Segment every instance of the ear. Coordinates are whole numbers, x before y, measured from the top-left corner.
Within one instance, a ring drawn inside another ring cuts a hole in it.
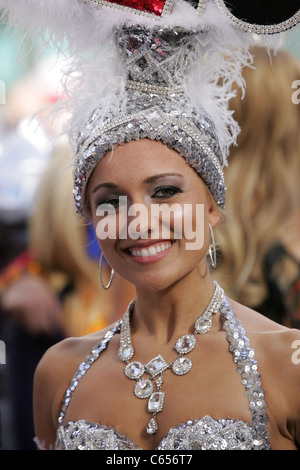
[[[220,220],[222,215],[219,208],[211,196],[211,203],[209,207],[209,221],[212,227],[212,228],[216,227]]]

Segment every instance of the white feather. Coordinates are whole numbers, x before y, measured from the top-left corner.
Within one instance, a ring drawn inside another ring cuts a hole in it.
[[[81,0],[0,0],[0,6],[3,10],[2,15],[7,15],[7,23],[33,37],[39,35],[44,39],[46,44],[52,41],[59,49],[64,47],[67,40],[72,61],[67,63],[65,71],[64,94],[68,99],[58,104],[73,114],[69,131],[71,138],[83,129],[85,123],[95,107],[101,106],[103,113],[110,107],[118,104],[116,98],[124,83],[126,72],[115,44],[115,34],[117,29],[124,25],[140,24],[152,29],[160,25],[183,27],[188,30],[195,29],[200,30],[206,29],[211,32],[207,45],[200,42],[200,36],[193,49],[194,66],[190,68],[185,81],[188,93],[197,106],[204,108],[215,122],[222,150],[226,158],[231,143],[235,142],[239,129],[228,109],[228,102],[232,94],[232,86],[235,81],[242,86],[241,69],[250,62],[248,49],[253,40],[252,36],[242,32],[233,26],[225,14],[210,0],[204,15],[197,15],[193,7],[179,0],[175,5],[172,14],[164,18],[154,19],[141,15],[106,7],[98,8]],[[220,77],[224,81],[220,85]]]

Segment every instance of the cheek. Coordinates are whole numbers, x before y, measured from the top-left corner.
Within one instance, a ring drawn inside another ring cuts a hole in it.
[[[95,232],[99,246],[105,257],[108,263],[111,256],[112,251],[115,245],[116,239],[115,223],[110,216],[106,217],[99,217],[94,215],[92,220]]]
[[[205,204],[186,203],[184,204],[173,204],[169,207],[167,204],[159,206],[159,208],[151,211],[151,218],[152,226],[155,230],[159,226],[170,228],[178,236],[174,238],[184,238],[185,236],[190,239],[192,233],[203,230],[208,219],[208,211]]]
[[[95,229],[96,235],[99,241],[106,240],[114,240],[117,238],[116,223],[116,219],[115,215],[108,215],[104,217],[97,217],[96,220]]]
[[[208,221],[208,213],[207,206],[204,204],[193,203],[195,204],[184,204],[181,211],[174,215],[174,234],[178,233],[180,235],[175,238],[181,238],[185,245],[185,249],[188,251],[202,250],[209,242],[207,235]]]

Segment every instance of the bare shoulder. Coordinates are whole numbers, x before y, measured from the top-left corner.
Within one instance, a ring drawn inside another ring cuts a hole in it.
[[[287,354],[291,357],[293,351],[299,347],[300,343],[300,330],[286,327],[273,321],[261,314],[230,299],[230,302],[240,321],[246,332],[260,348],[268,354],[272,353],[273,357],[283,357]]]
[[[37,366],[36,374],[45,374],[51,376],[58,377],[61,371],[65,375],[67,375],[67,371],[75,372],[78,366],[85,358],[89,354],[91,350],[104,336],[114,325],[111,325],[100,331],[85,336],[77,337],[70,337],[65,339],[48,349]]]
[[[36,369],[34,379],[34,415],[35,433],[40,442],[43,442],[46,448],[52,447],[55,441],[57,421],[61,405],[61,401],[64,394],[69,385],[71,380],[80,364],[88,355],[93,348],[113,326],[113,324],[103,330],[81,337],[76,337],[68,338],[60,342],[48,349],[40,361]]]
[[[265,316],[252,309],[241,304],[233,300],[228,299],[241,323],[246,330],[261,332],[276,332],[290,330],[284,326],[277,323],[271,320]]]
[[[300,387],[300,330],[287,328],[274,322],[260,314],[235,302],[230,301],[250,340],[250,344],[254,349],[259,368],[264,384],[265,393],[267,391],[268,404],[277,423],[281,423],[281,429],[286,428],[295,441],[300,445],[300,397],[299,393]]]

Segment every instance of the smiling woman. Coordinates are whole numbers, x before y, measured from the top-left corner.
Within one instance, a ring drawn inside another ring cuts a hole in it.
[[[136,9],[127,2],[109,2],[73,0],[70,38],[75,41],[73,26],[83,30],[81,21],[86,21],[85,33],[79,42],[82,77],[80,93],[75,95],[76,114],[71,122],[72,136],[76,135],[74,171],[74,194],[77,210],[91,219],[97,231],[102,252],[112,269],[136,286],[136,295],[119,321],[104,330],[81,338],[66,340],[47,351],[36,370],[34,400],[37,441],[40,447],[60,449],[147,450],[187,450],[218,449],[243,450],[296,449],[300,442],[299,370],[291,359],[291,345],[300,338],[299,332],[282,327],[226,297],[224,291],[213,279],[207,256],[208,252],[215,266],[214,229],[220,221],[225,201],[225,187],[223,171],[229,147],[236,139],[238,128],[228,107],[234,81],[241,84],[240,71],[250,60],[248,49],[253,37],[240,32],[241,22],[236,24],[228,14],[227,2],[201,1],[195,8],[188,2],[162,2],[160,14],[145,9],[142,1]],[[284,14],[285,22],[278,30],[286,29],[290,24]],[[89,64],[84,61],[82,50],[88,51]],[[109,221],[115,230],[108,234]]]
[[[151,239],[147,242],[140,241],[129,248],[144,248],[143,257],[152,256],[164,250],[157,244],[157,240],[168,240],[168,248],[171,244],[171,240],[182,239],[184,235],[187,240],[195,239],[195,242],[186,242],[184,247],[188,250],[199,249],[203,247],[204,241],[204,203],[184,202],[184,196],[190,186],[189,179],[174,171],[167,173],[162,172],[149,177],[140,182],[140,186],[143,192],[140,199],[145,202],[132,202],[137,198],[130,195],[131,185],[127,190],[119,188],[116,184],[110,182],[97,184],[92,191],[92,199],[95,199],[96,203],[92,202],[89,206],[97,209],[91,212],[100,219],[96,224],[96,232],[99,240],[109,239]],[[156,149],[156,158],[151,157],[151,165],[148,171],[155,172],[163,160],[163,154],[167,152],[167,163],[170,156],[169,150],[164,146],[158,143],[153,144],[146,140],[142,140],[126,146],[134,155],[133,168],[137,169],[137,159],[144,164],[144,158],[149,159],[149,155]],[[109,169],[112,175],[116,174],[114,165],[110,165]],[[106,195],[98,194],[99,190],[110,189]],[[144,247],[152,245],[152,253],[147,251]],[[104,176],[101,167],[99,172],[100,176]],[[190,175],[198,180],[190,169]],[[142,253],[135,253],[134,256],[141,256]],[[185,169],[182,159],[178,159]],[[125,159],[121,156],[120,164]],[[192,222],[195,217],[195,224]]]
[[[154,142],[147,139],[128,143],[115,149],[113,157],[106,155],[96,166],[89,180],[87,193],[91,210],[91,216],[101,242],[101,247],[109,264],[124,277],[129,278],[137,286],[146,290],[169,286],[184,276],[194,268],[206,267],[206,255],[209,243],[209,231],[208,222],[214,227],[219,221],[220,213],[204,183],[195,172],[175,150],[170,149],[161,142]],[[104,217],[99,216],[99,200],[103,212],[107,211],[105,205],[125,197],[128,204],[116,207]],[[100,232],[106,224],[112,226],[115,230]],[[190,239],[193,234],[197,242],[191,247]],[[200,215],[196,208],[200,205]],[[135,210],[139,209],[138,217]]]

